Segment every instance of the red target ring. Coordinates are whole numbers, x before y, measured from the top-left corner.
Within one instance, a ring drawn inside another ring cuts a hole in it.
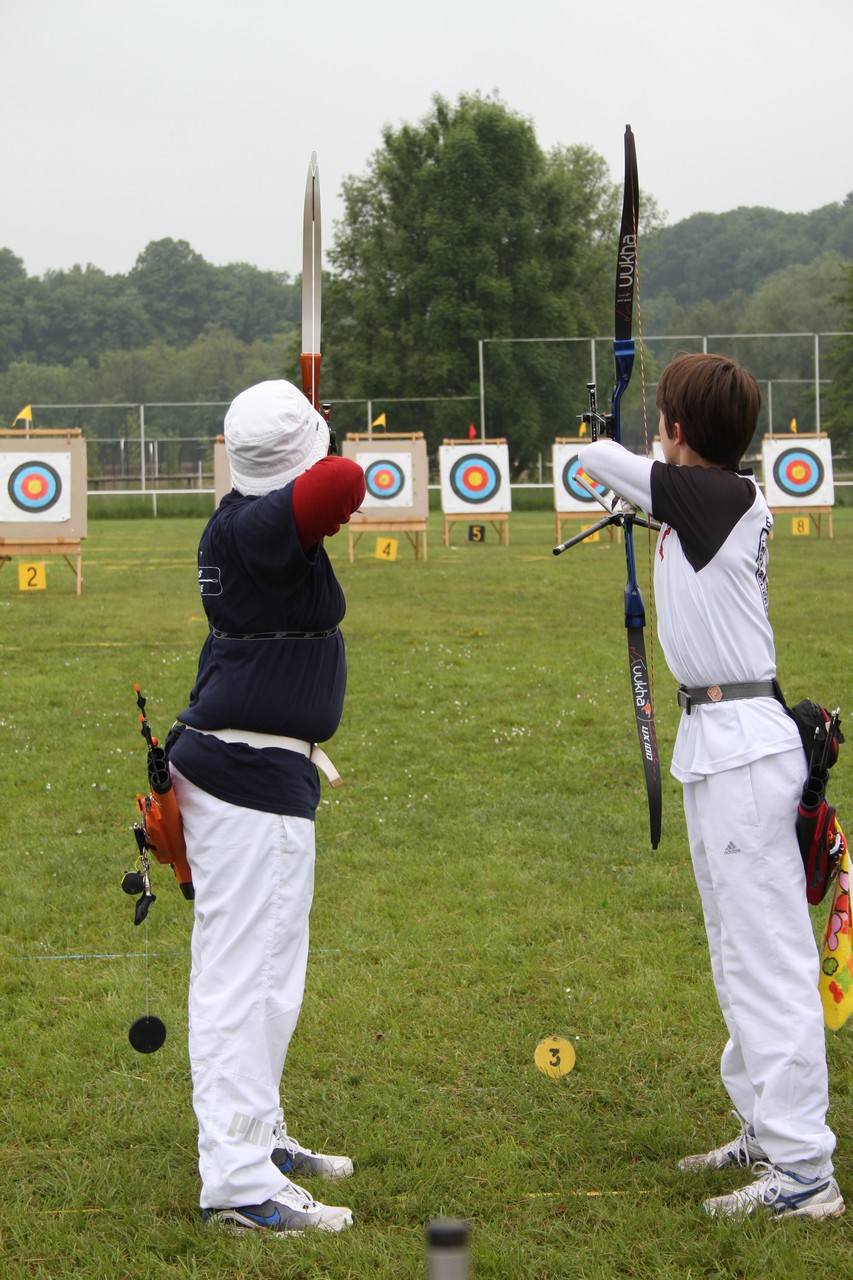
[[[48,463],[41,461],[30,461],[21,464],[12,471],[8,481],[7,489],[11,502],[22,511],[30,514],[44,512],[52,508],[58,501],[62,493],[62,480],[57,471]]]
[[[814,493],[823,483],[825,472],[823,462],[814,452],[805,448],[791,448],[783,451],[773,463],[773,476],[776,484],[781,491],[794,498],[805,498]]]
[[[406,478],[402,468],[394,460],[382,459],[371,463],[365,470],[365,481],[367,492],[371,498],[387,501],[398,497],[404,488]]]
[[[485,454],[468,454],[456,461],[451,468],[450,477],[450,486],[453,493],[464,502],[476,505],[485,503],[494,498],[501,488],[501,473],[495,462]]]

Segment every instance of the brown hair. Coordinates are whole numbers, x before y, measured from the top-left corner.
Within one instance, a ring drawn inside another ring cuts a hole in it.
[[[678,357],[665,367],[658,382],[656,404],[663,417],[667,434],[671,436],[675,422],[680,423],[687,445],[708,463],[737,468],[755,434],[761,403],[760,391],[755,378],[733,360],[720,355],[693,353]]]

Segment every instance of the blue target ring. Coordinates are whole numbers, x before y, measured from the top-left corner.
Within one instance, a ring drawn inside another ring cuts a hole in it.
[[[773,469],[774,481],[780,490],[792,497],[799,498],[808,497],[820,487],[824,479],[824,467],[820,458],[810,450],[803,448],[791,448],[783,451],[774,462]]]
[[[396,462],[386,459],[381,459],[371,463],[365,470],[365,481],[367,493],[374,499],[385,500],[393,500],[399,496],[405,486],[405,476],[403,470]]]
[[[28,513],[39,513],[47,511],[57,503],[62,492],[62,481],[56,470],[46,462],[32,461],[21,464],[13,470],[9,478],[7,487],[10,499],[17,508]]]
[[[464,502],[476,505],[485,503],[493,499],[501,487],[501,472],[489,457],[480,453],[471,453],[459,458],[452,466],[449,478],[450,487],[453,493]]]
[[[591,503],[595,501],[590,494],[578,481],[578,474],[582,475],[591,488],[602,497],[607,491],[606,487],[585,474],[577,456],[568,461],[563,469],[562,476],[562,482],[565,489],[573,498],[585,503]]]

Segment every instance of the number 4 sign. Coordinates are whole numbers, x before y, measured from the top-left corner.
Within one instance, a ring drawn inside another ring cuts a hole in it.
[[[390,538],[378,538],[376,546],[376,558],[387,561],[395,561],[397,557],[398,545],[398,540]]]

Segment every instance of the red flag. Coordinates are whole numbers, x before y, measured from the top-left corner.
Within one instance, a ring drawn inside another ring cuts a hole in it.
[[[468,437],[472,440],[476,438],[477,432],[475,427],[472,422],[469,426]]]

